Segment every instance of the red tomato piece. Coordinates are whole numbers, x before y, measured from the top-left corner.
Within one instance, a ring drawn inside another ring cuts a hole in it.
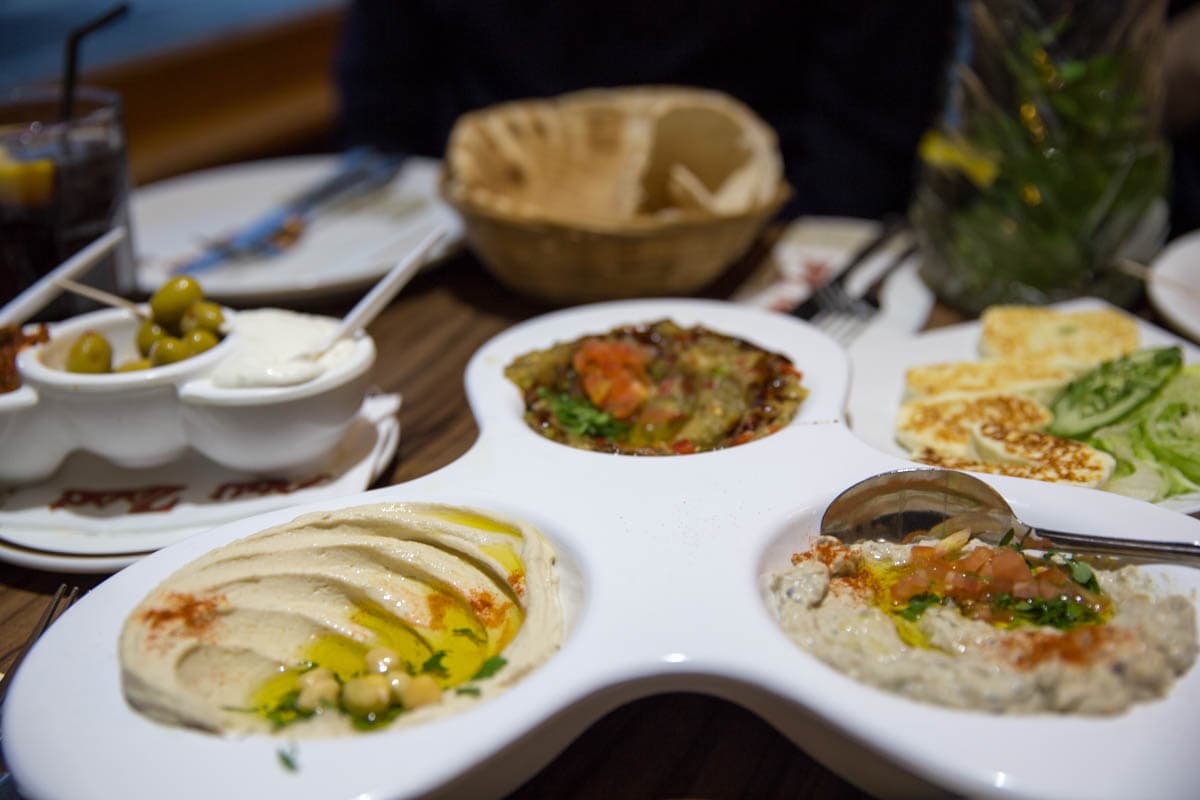
[[[618,419],[625,419],[631,417],[650,394],[651,383],[644,370],[651,356],[646,349],[631,342],[590,340],[583,343],[573,356],[572,365],[580,376],[582,386],[590,401],[599,408],[608,412]]]

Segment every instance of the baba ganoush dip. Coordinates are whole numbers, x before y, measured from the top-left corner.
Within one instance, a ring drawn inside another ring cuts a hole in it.
[[[667,319],[650,324],[619,327],[605,334],[587,336],[517,357],[505,370],[505,375],[522,390],[527,424],[542,436],[577,448],[635,455],[670,455],[694,453],[738,445],[771,434],[791,422],[809,391],[801,385],[801,373],[786,356],[763,350],[753,344],[697,326],[686,329]]]
[[[214,369],[210,379],[215,386],[227,388],[274,387],[290,386],[308,382],[351,358],[356,345],[350,338],[338,341],[318,358],[312,359],[307,356],[324,347],[339,327],[340,319],[271,308],[238,311],[232,318],[227,333],[235,338],[236,349]]]
[[[1160,698],[1194,662],[1198,649],[1193,600],[1178,594],[1163,594],[1151,576],[1132,566],[1103,571],[1060,555],[1034,555],[1013,542],[997,548],[970,539],[964,530],[940,542],[844,544],[831,537],[818,537],[810,550],[792,556],[792,567],[769,577],[767,600],[786,634],[802,648],[854,679],[921,701],[997,713],[1115,714],[1135,703]]]
[[[388,725],[416,723],[457,711],[508,687],[552,655],[562,642],[562,623],[554,549],[536,530],[525,524],[465,509],[427,504],[378,504],[308,515],[219,548],[180,569],[150,593],[127,617],[118,643],[123,692],[131,707],[161,722],[216,732],[285,732],[288,737],[338,736]]]

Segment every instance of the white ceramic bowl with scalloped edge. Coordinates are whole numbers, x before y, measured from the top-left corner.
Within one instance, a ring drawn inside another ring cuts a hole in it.
[[[369,335],[359,335],[349,358],[312,380],[295,386],[225,389],[213,385],[208,374],[239,347],[236,331],[210,350],[176,363],[137,371],[87,375],[65,371],[65,362],[72,342],[85,331],[99,331],[112,343],[114,365],[138,356],[134,339],[139,322],[123,309],[108,309],[81,315],[51,327],[51,341],[22,350],[16,359],[23,386],[0,398],[0,484],[29,483],[48,477],[72,451],[89,451],[125,468],[148,468],[172,462],[190,448],[231,469],[260,473],[287,473],[304,469],[332,450],[351,425],[367,391],[376,349]]]

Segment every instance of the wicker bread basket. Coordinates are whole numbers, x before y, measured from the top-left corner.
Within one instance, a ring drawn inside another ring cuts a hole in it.
[[[441,192],[463,217],[470,245],[496,277],[514,289],[555,304],[633,297],[690,293],[709,283],[747,250],[766,221],[778,210],[789,194],[774,132],[744,105],[718,92],[670,87],[582,91],[548,100],[511,102],[465,115],[454,126],[447,152]]]

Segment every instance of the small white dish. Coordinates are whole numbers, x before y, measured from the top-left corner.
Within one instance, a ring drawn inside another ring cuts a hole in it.
[[[50,341],[21,350],[16,361],[23,381],[19,391],[0,396],[0,449],[10,456],[0,460],[0,484],[29,483],[47,479],[69,454],[80,449],[100,456],[123,468],[143,468],[170,463],[192,448],[226,468],[267,473],[287,473],[306,470],[323,457],[344,437],[365,397],[375,353],[373,340],[363,332],[354,338],[348,357],[309,381],[291,386],[229,389],[213,385],[208,375],[240,346],[235,331],[210,350],[176,363],[133,372],[86,374],[68,372],[64,367],[71,344],[87,330],[102,333],[112,345],[114,365],[136,357],[135,335],[140,321],[122,309],[103,309],[50,326]]]
[[[908,454],[895,440],[895,422],[904,392],[904,377],[908,367],[943,362],[979,360],[978,347],[981,327],[979,321],[971,321],[909,336],[870,329],[849,347],[854,377],[847,409],[851,430],[864,441],[884,453],[906,459]],[[1185,364],[1200,362],[1200,348],[1144,320],[1134,318],[1138,326],[1143,348],[1178,344],[1183,348]],[[1166,498],[1157,504],[1166,508],[1188,514],[1200,511],[1200,492]],[[1114,307],[1101,300],[1085,298],[1054,304],[1054,309],[1073,310]]]
[[[225,263],[196,275],[210,299],[239,306],[290,303],[322,298],[361,289],[372,284],[439,225],[449,233],[434,251],[430,260],[445,258],[462,244],[462,223],[456,213],[441,201],[436,188],[441,165],[436,159],[410,157],[389,186],[343,208],[332,209],[319,215],[294,248],[278,256]],[[205,242],[237,228],[328,174],[336,166],[337,156],[320,155],[242,163],[186,174],[137,189],[130,198],[138,258],[137,281],[140,290],[151,293],[167,279],[173,266],[199,251]]]
[[[1151,263],[1147,291],[1151,303],[1168,320],[1171,325],[1194,340],[1200,342],[1200,231],[1196,231],[1173,240]]]
[[[326,460],[308,474],[286,478],[266,478],[228,469],[192,452],[169,464],[147,469],[123,469],[88,453],[74,453],[49,480],[0,493],[0,561],[25,567],[62,572],[111,573],[158,549],[212,527],[268,510],[363,491],[382,473],[396,452],[400,430],[396,414],[400,405],[399,395],[373,394],[366,398],[352,427]]]
[[[2,723],[6,757],[22,789],[32,797],[204,799],[231,789],[244,796],[330,797],[501,796],[518,786],[585,727],[624,702],[660,691],[701,691],[730,699],[759,714],[809,753],[867,791],[882,795],[1032,798],[1184,797],[1200,782],[1200,762],[1190,756],[1200,729],[1200,668],[1187,672],[1167,697],[1113,718],[987,715],[918,704],[855,682],[801,651],[780,631],[762,599],[762,579],[810,541],[825,504],[852,482],[906,463],[866,445],[847,429],[841,413],[850,376],[844,351],[813,327],[779,314],[708,301],[663,300],[614,303],[564,310],[517,325],[483,345],[466,368],[467,394],[481,434],[468,453],[444,469],[406,484],[270,512],[197,535],[138,562],[96,588],[65,614],[40,640],[14,678]],[[354,737],[298,743],[266,736],[222,737],[160,725],[131,710],[122,698],[115,644],[124,619],[148,591],[177,569],[209,550],[311,511],[409,499],[475,507],[529,521],[557,547],[568,633],[560,651],[510,689],[453,717]],[[509,359],[536,347],[663,317],[704,325],[792,357],[812,392],[793,424],[742,446],[687,456],[635,457],[576,450],[543,438],[524,425],[519,391],[502,376]],[[1200,541],[1199,521],[1124,497],[990,476],[1021,518],[1035,525],[1180,541]],[[1198,572],[1164,569],[1185,592],[1200,589]],[[277,754],[286,747],[298,770],[284,770]],[[1087,765],[1086,780],[1063,763]]]

